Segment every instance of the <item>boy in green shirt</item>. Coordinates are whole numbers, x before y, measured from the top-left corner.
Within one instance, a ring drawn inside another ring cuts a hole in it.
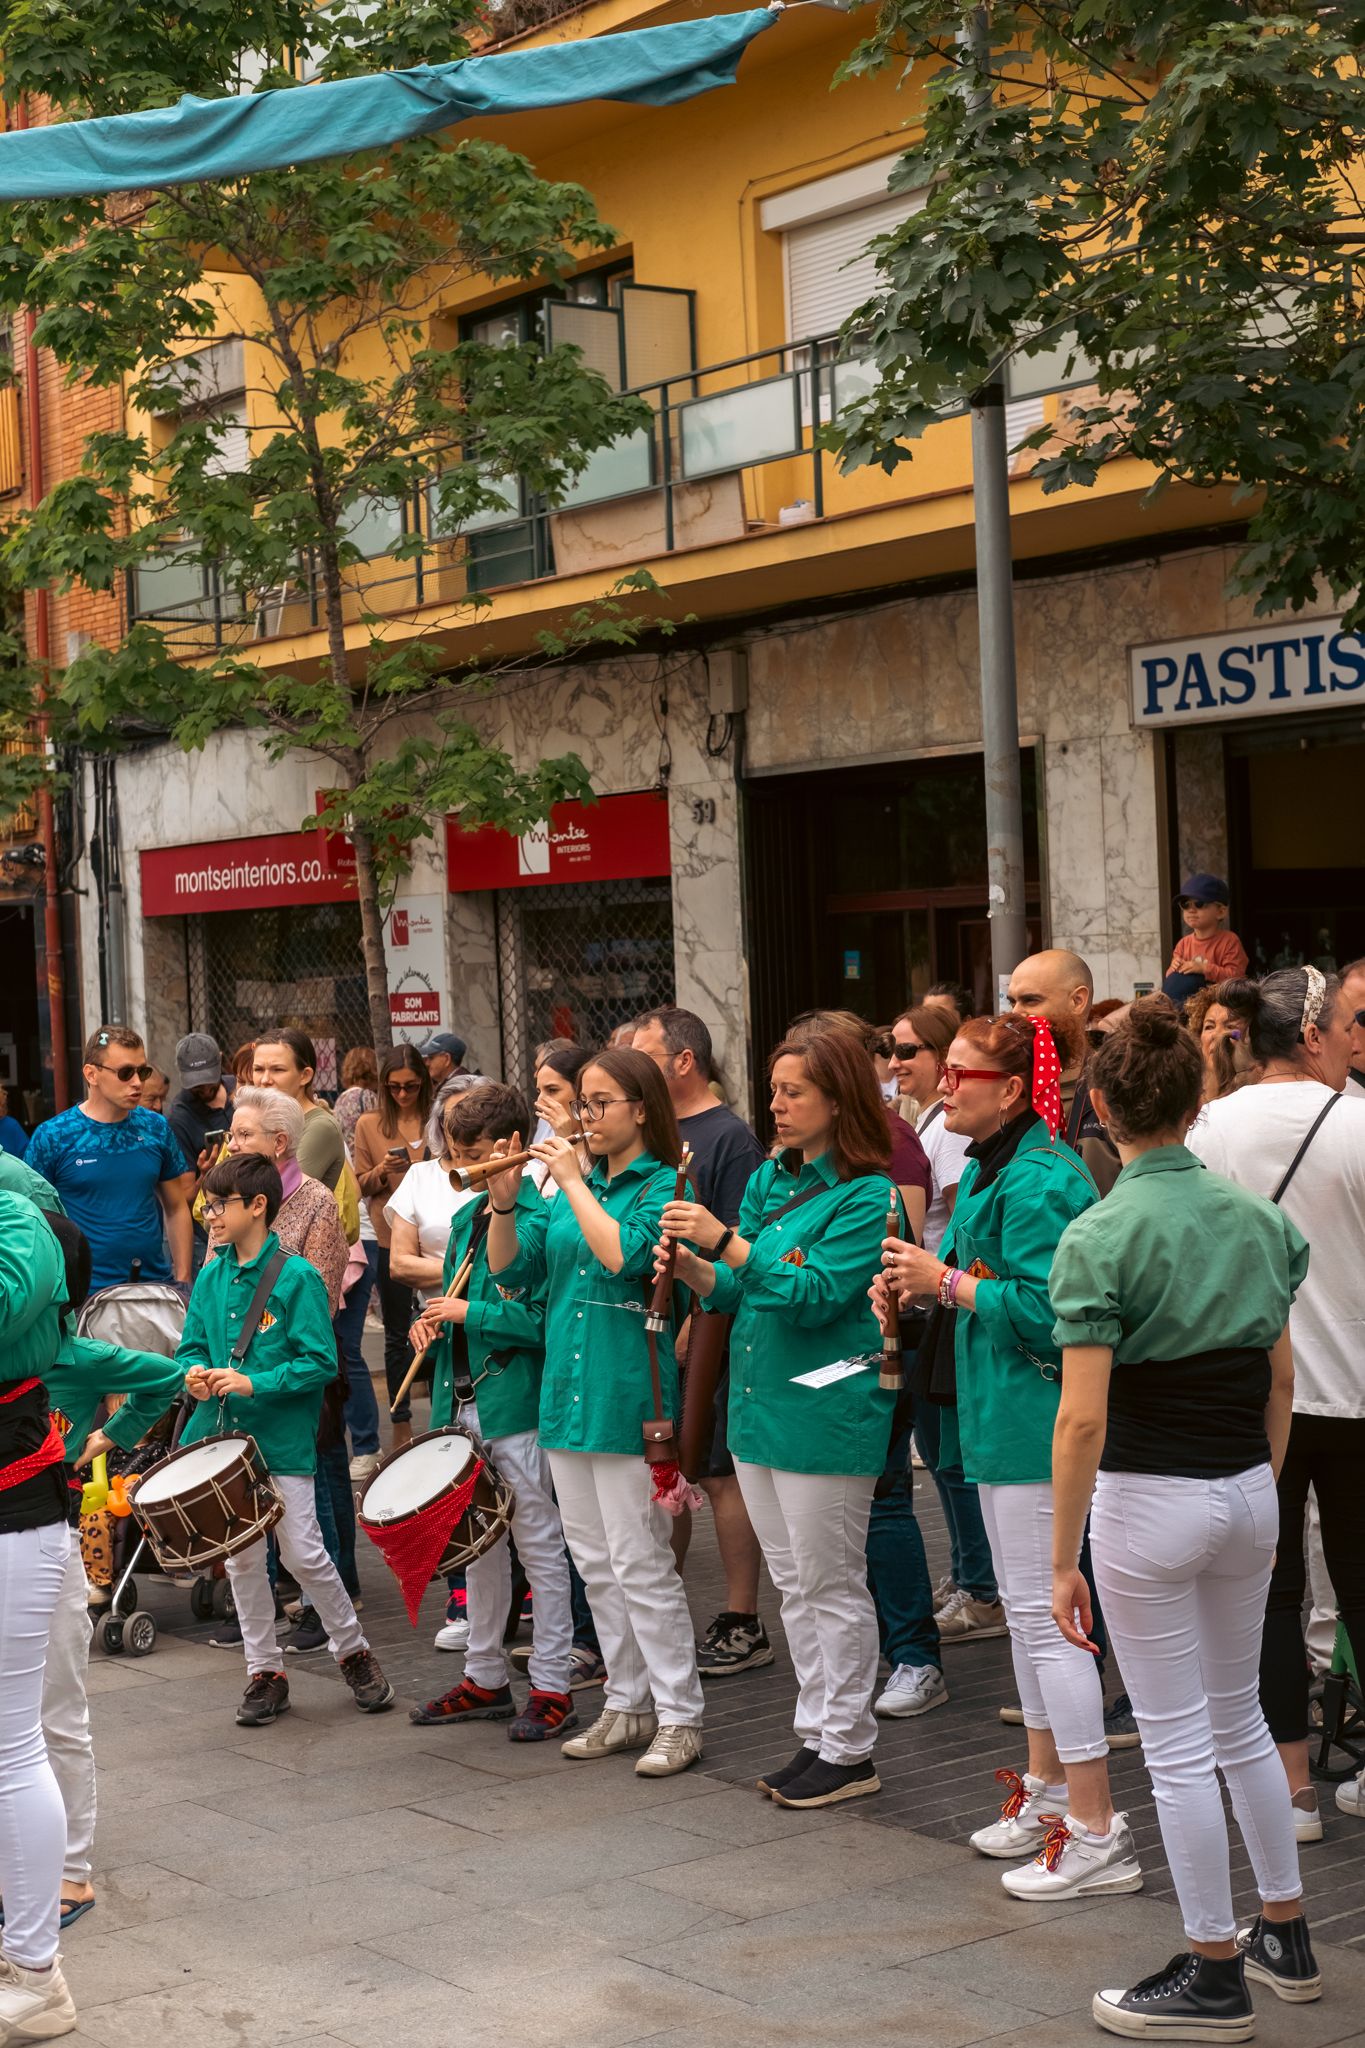
[[[330,1648],[362,1712],[385,1711],[396,1697],[370,1650],[355,1611],[323,1544],[315,1507],[316,1439],[324,1389],[337,1373],[337,1352],[326,1287],[317,1271],[302,1258],[282,1254],[271,1226],[283,1200],[282,1185],[274,1164],[258,1155],[241,1153],[212,1168],[204,1181],[206,1216],[218,1236],[219,1256],[204,1266],[192,1295],[178,1358],[188,1391],[200,1405],[183,1434],[184,1445],[237,1429],[252,1434],[286,1511],[274,1531],[281,1559],[328,1630]],[[249,1683],[235,1720],[253,1727],[273,1721],[290,1706],[288,1681],[280,1664],[264,1541],[258,1542],[226,1561],[247,1660]],[[231,1356],[268,1268],[273,1272],[265,1306],[240,1368]]]
[[[435,1364],[431,1416],[433,1429],[457,1422],[487,1442],[494,1462],[516,1495],[515,1538],[519,1559],[535,1592],[529,1700],[519,1715],[512,1698],[503,1634],[511,1591],[509,1544],[500,1541],[467,1568],[469,1635],[463,1680],[443,1696],[411,1710],[413,1723],[437,1726],[451,1721],[507,1720],[512,1741],[540,1741],[577,1725],[569,1684],[573,1634],[568,1560],[546,1455],[537,1438],[543,1362],[544,1306],[538,1294],[489,1273],[486,1242],[490,1211],[485,1192],[456,1212],[447,1249],[441,1297],[429,1303],[413,1334],[414,1345],[432,1342]],[[502,1083],[486,1083],[461,1094],[445,1112],[450,1155],[457,1168],[489,1160],[499,1139],[516,1150],[532,1119],[523,1095]],[[522,1176],[514,1204],[523,1213],[538,1211],[543,1201],[533,1181]],[[450,1289],[470,1252],[474,1259],[459,1297]]]

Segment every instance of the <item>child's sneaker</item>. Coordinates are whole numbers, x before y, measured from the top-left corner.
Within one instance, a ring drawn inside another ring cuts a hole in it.
[[[393,1686],[384,1676],[372,1651],[367,1648],[354,1652],[338,1661],[341,1674],[352,1691],[357,1709],[367,1713],[381,1712],[392,1706],[396,1696]]]
[[[236,1712],[237,1725],[250,1726],[265,1725],[290,1710],[289,1681],[283,1672],[263,1672],[250,1675],[248,1687]]]
[[[531,1689],[525,1709],[510,1723],[507,1731],[509,1740],[520,1743],[541,1741],[577,1726],[579,1719],[570,1694],[548,1692]]]
[[[415,1725],[443,1725],[455,1721],[510,1720],[517,1713],[510,1689],[506,1684],[497,1689],[484,1688],[465,1678],[445,1694],[423,1705],[415,1706],[410,1710],[410,1720]]]

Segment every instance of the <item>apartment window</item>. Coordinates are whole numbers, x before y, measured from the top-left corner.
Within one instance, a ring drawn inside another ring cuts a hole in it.
[[[897,228],[923,202],[920,192],[889,193],[888,180],[897,158],[885,157],[775,195],[760,204],[760,226],[782,239],[787,337],[794,344],[833,334],[878,287],[878,271],[867,246],[876,237]]]
[[[216,341],[170,364],[157,376],[154,412],[172,429],[182,421],[201,420],[213,423],[217,429],[215,452],[205,467],[211,476],[244,472],[250,460],[250,440],[247,416],[243,339],[239,336]]]

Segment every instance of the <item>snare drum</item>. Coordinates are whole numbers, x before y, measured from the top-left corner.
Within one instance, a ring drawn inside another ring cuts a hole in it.
[[[210,1438],[172,1452],[142,1475],[130,1497],[133,1510],[151,1549],[163,1569],[201,1571],[242,1551],[264,1537],[284,1515],[284,1503],[271,1482],[254,1437],[238,1431]]]
[[[472,1466],[481,1461],[469,1503],[456,1521],[435,1570],[442,1574],[467,1567],[490,1549],[507,1533],[515,1506],[513,1492],[495,1466],[485,1445],[464,1428],[450,1426],[420,1435],[382,1457],[360,1500],[358,1523],[383,1550],[384,1536],[400,1529],[467,1485]]]

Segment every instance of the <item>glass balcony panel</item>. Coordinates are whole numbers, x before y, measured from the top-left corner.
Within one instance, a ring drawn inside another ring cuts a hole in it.
[[[617,439],[591,456],[585,469],[564,494],[560,509],[568,509],[632,495],[651,488],[655,481],[654,432],[647,427]]]
[[[681,473],[690,479],[798,454],[801,444],[799,376],[783,375],[689,402],[679,409]]]

